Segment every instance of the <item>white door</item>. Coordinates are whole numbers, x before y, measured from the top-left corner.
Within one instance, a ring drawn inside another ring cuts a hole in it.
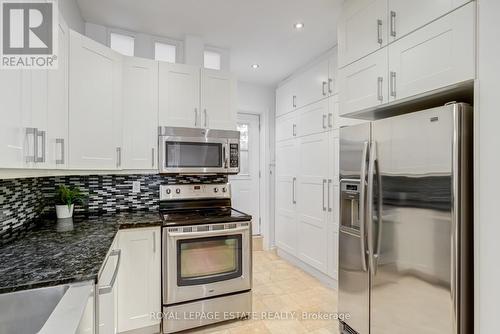
[[[328,169],[329,165],[328,161],[329,151],[329,137],[332,133],[326,132],[300,138],[298,146],[298,155],[300,158],[298,169],[297,184],[297,206],[298,228],[298,255],[300,259],[317,269],[323,272],[327,273],[327,242],[328,238],[327,231],[328,199],[328,188],[329,174]]]
[[[48,142],[48,159],[47,164],[50,169],[61,169],[65,168],[67,164],[68,142],[68,115],[69,111],[68,98],[69,33],[69,29],[60,16],[59,21],[58,41],[59,45],[58,64],[58,70],[48,70]]]
[[[298,154],[298,140],[294,139],[276,143],[276,191],[275,214],[275,237],[277,247],[293,255],[297,255],[297,223],[296,214],[297,192],[297,172],[299,159]]]
[[[343,115],[379,105],[388,102],[387,57],[387,47],[339,70],[340,89],[339,93],[340,107],[339,115]]]
[[[299,90],[297,102],[297,106],[300,107],[316,102],[328,96],[329,63],[328,59],[324,59],[310,68],[300,75],[294,80],[298,80],[299,86]]]
[[[475,3],[473,2],[402,38],[388,46],[389,54],[390,86],[389,91],[391,100],[397,100],[464,81],[474,79],[475,75]]]
[[[200,94],[200,70],[198,67],[181,64],[174,64],[163,62],[159,62],[159,120],[160,126],[187,127],[201,127]]]
[[[118,245],[121,252],[121,260],[117,283],[117,309],[118,319],[117,332],[125,332],[151,326],[159,325],[159,321],[151,317],[151,312],[160,312],[161,306],[161,235],[161,231],[159,227],[152,228],[143,228],[123,230],[119,232],[118,241]]]
[[[158,62],[147,59],[131,57],[125,57],[123,65],[123,108],[124,126],[123,169],[140,169],[144,170],[157,168],[158,118]]]
[[[236,80],[232,73],[216,70],[202,69],[201,96],[201,103],[202,119],[201,126],[205,128],[229,130],[235,130],[236,126]]]
[[[298,110],[299,114],[297,123],[300,127],[300,136],[306,136],[312,134],[323,132],[329,130],[329,123],[332,124],[333,120],[333,114],[329,114],[329,99],[324,99],[322,100],[302,108]]]
[[[299,111],[295,111],[291,113],[283,116],[276,119],[276,131],[275,136],[277,142],[290,139],[296,137],[298,134],[297,124]]]
[[[117,169],[121,168],[121,109],[121,93],[122,81],[121,74],[122,70],[121,55],[103,45],[75,32],[70,29],[70,72],[69,81],[70,85],[69,96],[70,107],[69,116],[69,168],[74,169]]]
[[[432,21],[433,20],[470,1],[471,0],[442,0],[438,1],[434,0],[389,0],[389,37],[391,41],[400,38]]]
[[[232,202],[234,208],[248,214],[252,215],[252,231],[255,236],[261,234],[260,197],[260,116],[258,115],[239,113],[237,117],[237,127],[241,134],[240,141],[240,174],[230,177],[230,181],[232,190]]]
[[[387,44],[387,0],[352,0],[344,2],[343,14],[339,20],[338,29],[339,61],[339,67],[345,66],[377,50]]]
[[[281,116],[292,111],[296,109],[297,98],[296,96],[297,92],[297,88],[298,82],[294,79],[283,84],[277,88],[276,93],[276,106],[277,108],[276,113],[276,117]]]

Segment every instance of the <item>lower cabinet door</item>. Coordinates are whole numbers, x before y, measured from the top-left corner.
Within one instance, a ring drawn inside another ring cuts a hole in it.
[[[151,318],[151,313],[156,312],[160,312],[161,308],[161,231],[160,227],[155,227],[151,228],[143,228],[120,230],[118,237],[118,244],[121,251],[121,260],[117,284],[117,311],[118,332],[122,332],[149,327],[158,326],[155,331],[159,331],[159,320]]]
[[[327,228],[328,206],[327,193],[329,176],[328,171],[328,164],[324,157],[328,155],[329,147],[329,133],[320,133],[322,134],[313,135],[300,138],[299,149],[300,162],[298,168],[297,214],[298,226],[298,256],[301,260],[320,271],[326,273],[327,271]]]
[[[94,304],[94,292],[93,290],[91,294],[90,294],[79,325],[75,333],[76,334],[94,334],[95,332],[94,313],[95,309]]]

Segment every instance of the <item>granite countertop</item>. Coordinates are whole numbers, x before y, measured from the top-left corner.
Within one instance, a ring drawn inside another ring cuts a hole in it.
[[[154,226],[162,226],[161,216],[156,212],[128,212],[122,213],[80,217],[75,217],[71,224],[71,219],[58,221],[54,218],[43,218],[37,223],[36,227],[18,239],[8,244],[0,246],[0,293],[3,293],[34,288],[91,280],[97,281],[99,271],[119,229],[134,228]]]

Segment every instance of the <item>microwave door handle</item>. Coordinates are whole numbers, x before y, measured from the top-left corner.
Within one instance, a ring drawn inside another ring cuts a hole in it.
[[[249,231],[249,227],[247,225],[246,227],[242,227],[224,230],[211,231],[195,232],[168,232],[168,236],[172,238],[189,237],[187,238],[200,237],[206,237],[231,234]]]
[[[366,247],[365,242],[365,216],[366,218],[365,209],[366,179],[366,163],[368,151],[368,147],[369,143],[367,141],[363,143],[362,160],[361,164],[360,185],[359,213],[360,236],[361,258],[361,262],[363,271],[367,271],[366,255],[367,255]]]
[[[224,163],[223,168],[226,169],[228,168],[228,163],[227,152],[226,145],[223,145],[223,158]]]

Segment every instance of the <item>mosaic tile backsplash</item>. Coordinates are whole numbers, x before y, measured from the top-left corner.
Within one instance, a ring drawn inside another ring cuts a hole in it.
[[[157,211],[159,204],[159,185],[164,184],[184,184],[199,183],[210,184],[227,182],[227,175],[177,176],[153,175],[101,175],[79,176],[64,176],[20,179],[0,180],[0,244],[10,241],[23,231],[31,227],[39,216],[44,213],[54,211],[54,198],[57,187],[61,184],[79,187],[89,198],[84,205],[75,208],[76,212],[84,213],[113,212],[136,210],[144,210]],[[141,183],[141,191],[137,193],[132,193],[132,184],[135,180]]]

